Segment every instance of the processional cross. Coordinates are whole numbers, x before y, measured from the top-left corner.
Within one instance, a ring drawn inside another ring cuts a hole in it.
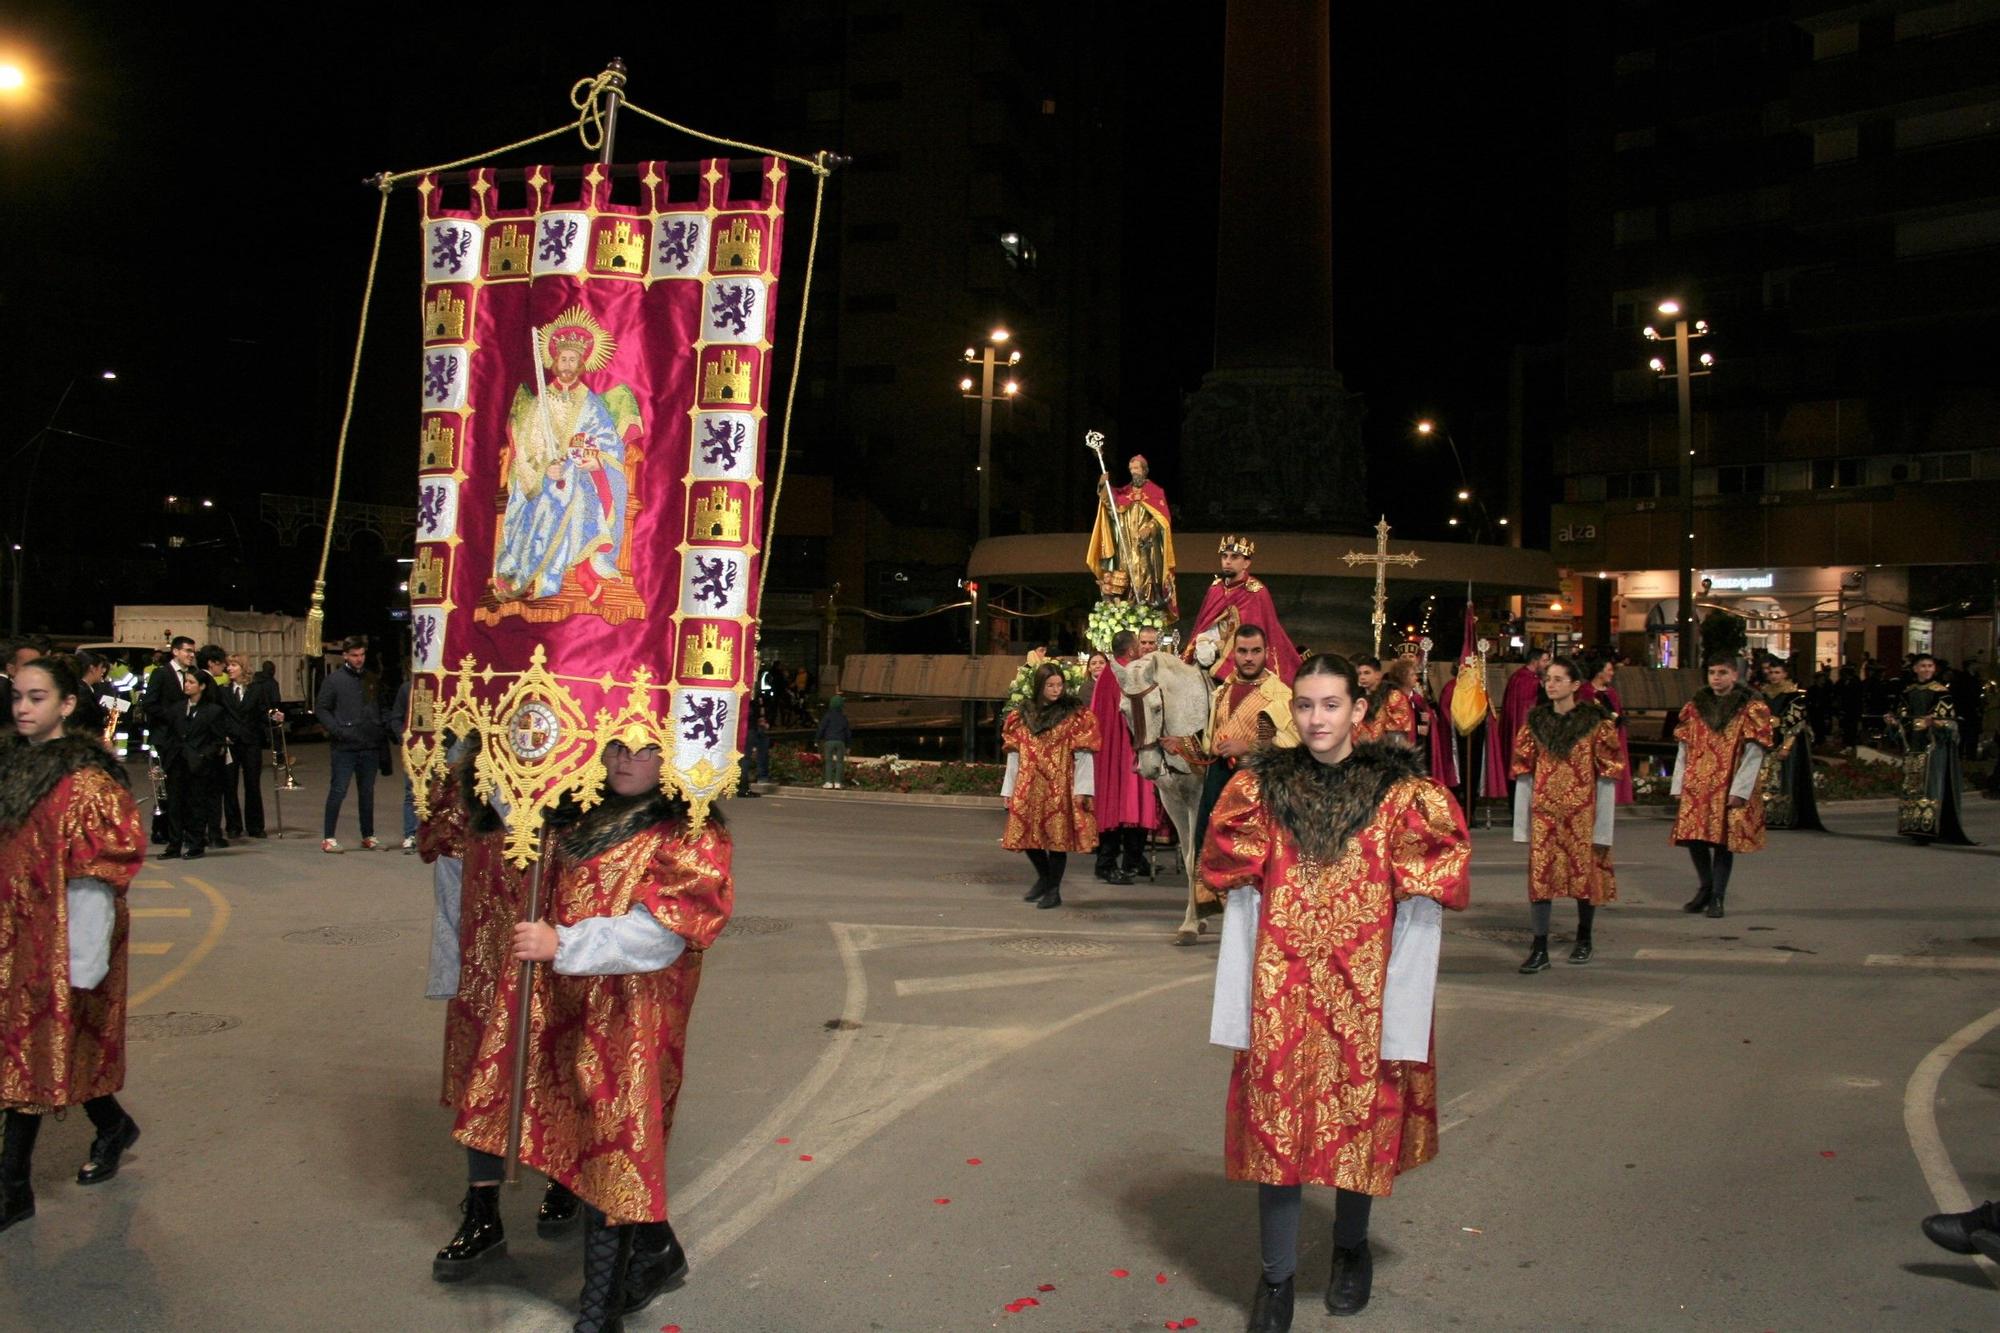
[[[1371,621],[1374,635],[1373,653],[1379,658],[1386,621],[1386,569],[1390,564],[1415,566],[1424,559],[1413,551],[1398,555],[1389,555],[1387,549],[1390,526],[1383,515],[1375,527],[1377,541],[1374,553],[1349,551],[1343,558],[1350,567],[1369,562],[1375,566],[1375,586]]]

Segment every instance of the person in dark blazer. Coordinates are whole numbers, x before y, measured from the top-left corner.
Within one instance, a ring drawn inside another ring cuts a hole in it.
[[[169,803],[169,844],[161,859],[196,858],[205,855],[210,827],[217,819],[219,776],[228,739],[227,717],[214,682],[198,671],[188,671],[182,678],[182,704],[168,715],[159,736],[162,764],[167,774]]]
[[[267,837],[261,791],[263,750],[277,704],[276,681],[250,675],[246,656],[233,652],[224,661],[227,683],[220,687],[220,698],[228,715],[230,764],[226,773],[224,807],[230,837],[246,836],[261,839]]]

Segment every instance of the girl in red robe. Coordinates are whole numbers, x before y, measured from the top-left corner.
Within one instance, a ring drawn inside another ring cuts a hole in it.
[[[1228,782],[1214,810],[1199,865],[1203,894],[1211,900],[1249,889],[1260,893],[1252,966],[1245,968],[1249,1006],[1228,1089],[1225,1159],[1230,1179],[1258,1181],[1264,1269],[1249,1327],[1276,1330],[1290,1327],[1302,1183],[1337,1190],[1333,1264],[1325,1303],[1334,1314],[1355,1314],[1368,1303],[1373,1272],[1366,1231],[1371,1197],[1389,1194],[1397,1175],[1435,1157],[1438,1142],[1435,1049],[1431,1029],[1438,914],[1467,906],[1469,842],[1463,816],[1447,789],[1423,776],[1415,752],[1394,743],[1353,744],[1352,730],[1367,708],[1353,666],[1340,657],[1320,654],[1303,663],[1293,683],[1293,715],[1302,741],[1298,747],[1262,751]],[[1219,966],[1215,1031],[1225,1032],[1226,982]]]
[[[1024,899],[1042,909],[1059,907],[1068,853],[1091,852],[1100,837],[1094,813],[1094,753],[1101,745],[1098,718],[1068,691],[1061,666],[1047,662],[1035,671],[1028,703],[1007,716],[1001,732],[1008,755],[1008,768],[1001,793],[1008,803],[1003,848],[1025,852],[1038,877]]]
[[[81,687],[73,669],[56,659],[39,659],[22,668],[11,681],[12,735],[0,744],[0,1108],[4,1108],[4,1147],[0,1147],[0,1231],[35,1215],[31,1170],[33,1147],[46,1113],[81,1103],[97,1133],[76,1181],[84,1186],[102,1183],[117,1174],[122,1155],[139,1138],[139,1128],[114,1096],[124,1085],[128,946],[127,888],[142,865],[146,842],[123,768],[95,735],[66,735],[64,723],[75,712]]]
[[[1583,669],[1570,657],[1555,657],[1543,677],[1549,702],[1533,708],[1513,740],[1511,772],[1516,779],[1514,841],[1529,843],[1528,885],[1534,936],[1530,954],[1518,970],[1527,975],[1550,968],[1547,946],[1553,898],[1576,899],[1578,914],[1576,941],[1568,962],[1583,965],[1592,957],[1594,916],[1598,907],[1617,898],[1611,855],[1616,776],[1625,769],[1617,729],[1608,711],[1593,702],[1576,702],[1586,684]]]
[[[1630,764],[1628,729],[1621,698],[1613,684],[1618,664],[1616,658],[1608,658],[1587,669],[1591,678],[1577,691],[1580,702],[1599,702],[1611,715],[1617,731],[1619,755],[1625,767],[1615,781],[1616,805],[1632,805],[1636,800]]]
[[[466,1149],[468,1182],[459,1230],[432,1260],[434,1281],[462,1281],[484,1263],[507,1253],[499,1202],[507,1128],[506,1097],[493,1097],[494,1088],[511,1089],[511,1034],[516,978],[512,937],[527,900],[527,872],[512,865],[505,856],[502,817],[491,802],[477,796],[474,768],[481,742],[476,732],[464,745],[447,774],[432,786],[428,817],[419,828],[418,852],[434,868],[438,905],[427,994],[446,1001],[441,1104],[455,1112],[454,1134]],[[552,1241],[566,1234],[581,1215],[579,1200],[562,1184],[551,1179],[537,1210],[537,1234]]]
[[[656,745],[634,750],[617,741],[607,747],[605,800],[557,835],[544,877],[549,892],[545,919],[514,927],[514,958],[552,965],[536,970],[521,1161],[574,1191],[586,1204],[584,1282],[577,1331],[608,1329],[687,1273],[688,1262],[668,1220],[667,1149],[682,1078],[688,1023],[705,952],[726,926],[733,908],[732,842],[716,812],[699,832],[690,828],[686,803],[660,795],[661,754]]]

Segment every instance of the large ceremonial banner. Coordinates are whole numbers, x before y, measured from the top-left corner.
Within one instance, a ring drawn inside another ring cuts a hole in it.
[[[508,806],[508,855],[520,864],[534,857],[541,814],[569,793],[590,804],[603,783],[602,749],[612,741],[664,750],[663,787],[689,800],[697,818],[734,788],[753,660],[762,530],[767,388],[787,169],[766,157],[752,187],[741,162],[640,163],[636,182],[593,165],[580,180],[557,182],[548,167],[529,170],[524,199],[505,200],[491,170],[473,172],[469,194],[452,201],[434,176],[422,181],[424,268],[419,518],[411,585],[415,679],[405,755],[420,804],[443,757],[440,736],[482,735],[478,785]]]

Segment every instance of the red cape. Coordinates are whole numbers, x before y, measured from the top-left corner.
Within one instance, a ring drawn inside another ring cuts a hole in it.
[[[1530,667],[1522,665],[1509,677],[1501,709],[1502,773],[1510,772],[1514,740],[1529,714],[1541,699],[1540,679]]]
[[[1138,776],[1131,736],[1120,706],[1122,690],[1115,671],[1108,666],[1094,684],[1089,706],[1099,725],[1099,747],[1094,756],[1095,810],[1099,830],[1130,826],[1151,828],[1159,821],[1154,784]]]
[[[1301,663],[1301,657],[1279,620],[1268,589],[1252,577],[1247,577],[1241,585],[1230,585],[1218,580],[1211,584],[1197,613],[1192,638],[1197,637],[1215,623],[1228,608],[1235,606],[1238,611],[1238,624],[1253,624],[1265,630],[1268,663],[1286,686],[1291,684]],[[1211,673],[1217,681],[1227,679],[1234,671],[1230,644],[1219,644],[1219,655]]]

